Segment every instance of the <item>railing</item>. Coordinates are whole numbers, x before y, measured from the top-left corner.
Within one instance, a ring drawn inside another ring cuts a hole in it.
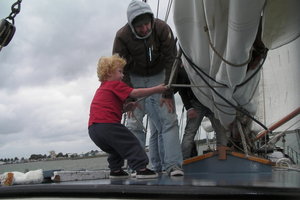
[[[274,124],[270,127],[269,126],[269,130],[265,130],[259,133],[258,134],[254,140],[255,141],[260,139],[265,136],[265,135],[269,133],[269,131],[272,131],[279,127],[293,118],[299,114],[300,114],[300,107],[299,107],[292,112]]]
[[[286,153],[295,163],[295,164],[299,165],[300,163],[300,154],[295,150],[291,147],[289,146],[288,145],[286,149]]]

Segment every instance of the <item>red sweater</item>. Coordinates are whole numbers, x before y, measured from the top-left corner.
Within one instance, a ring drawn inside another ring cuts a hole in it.
[[[97,90],[92,101],[90,108],[90,115],[89,119],[88,126],[92,125],[94,123],[120,123],[122,118],[122,111],[124,102],[129,96],[133,89],[121,81],[104,81]]]

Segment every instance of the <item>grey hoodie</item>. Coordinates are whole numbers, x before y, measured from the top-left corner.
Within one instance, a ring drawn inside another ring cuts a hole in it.
[[[162,20],[153,18],[152,25],[152,33],[147,37],[142,38],[137,35],[133,29],[132,25],[133,19],[140,15],[148,13],[153,15],[149,5],[141,1],[133,0],[128,7],[128,22],[121,28],[117,31],[113,46],[112,54],[118,53],[122,57],[126,59],[127,63],[124,69],[124,76],[123,81],[132,86],[130,78],[130,73],[142,76],[152,76],[159,73],[165,69],[165,84],[168,84],[172,66],[176,56],[176,43],[172,31],[168,25]],[[170,90],[168,90],[163,93],[164,97],[172,98],[174,93]]]
[[[150,14],[152,18],[152,23],[153,21],[153,13],[149,5],[146,3],[140,0],[132,0],[129,5],[127,11],[127,17],[128,23],[132,31],[138,39],[144,39],[150,36],[151,34],[151,32],[149,32],[146,36],[142,37],[138,36],[135,31],[134,26],[133,28],[132,21],[138,16],[144,14]],[[153,23],[152,24],[153,26]]]

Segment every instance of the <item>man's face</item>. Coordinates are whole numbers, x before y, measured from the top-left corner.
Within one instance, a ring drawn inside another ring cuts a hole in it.
[[[145,21],[147,22],[139,23],[136,25],[134,27],[136,34],[140,36],[140,37],[144,37],[145,36],[151,32],[151,21]]]

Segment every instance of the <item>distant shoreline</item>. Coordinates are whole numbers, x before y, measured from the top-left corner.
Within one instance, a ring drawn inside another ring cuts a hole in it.
[[[0,166],[3,165],[8,165],[21,164],[28,163],[41,162],[45,162],[45,161],[47,162],[63,160],[74,160],[85,159],[89,159],[101,157],[106,157],[109,155],[107,154],[102,154],[100,155],[86,156],[82,157],[78,156],[80,157],[67,158],[63,157],[55,158],[51,158],[36,160],[27,160],[23,162],[5,162],[0,164]]]
[[[39,161],[22,163],[14,163],[10,164],[0,165],[0,174],[7,172],[16,171],[25,173],[26,172],[34,170],[41,169],[44,171],[61,170],[76,170],[74,171],[83,170],[90,170],[107,169],[108,167],[107,157],[103,156],[94,156],[84,157],[76,159],[66,159],[46,160],[48,161],[43,160]]]

